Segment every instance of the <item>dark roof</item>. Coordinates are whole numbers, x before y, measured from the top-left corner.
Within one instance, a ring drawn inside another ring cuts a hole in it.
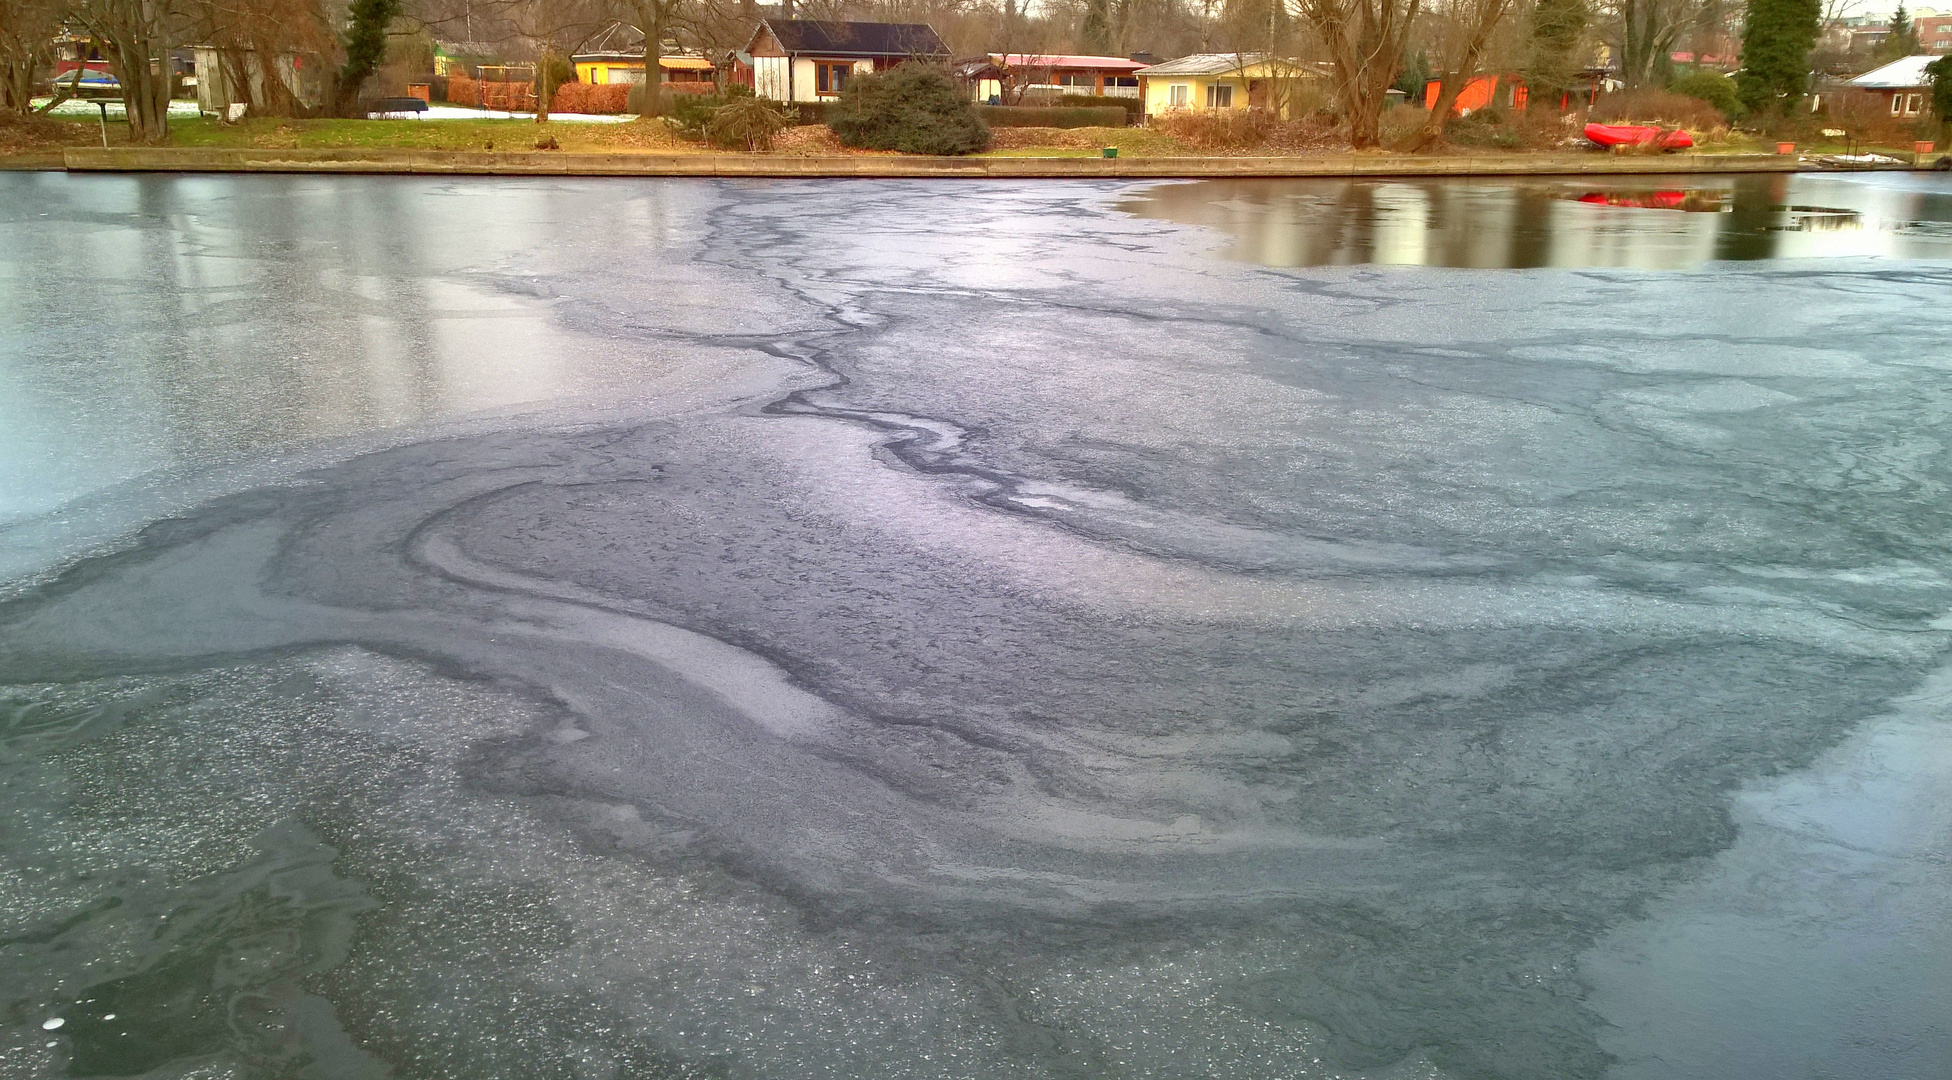
[[[881,56],[946,58],[950,51],[929,25],[838,21],[767,19],[760,26],[771,31],[785,52],[843,56]]]

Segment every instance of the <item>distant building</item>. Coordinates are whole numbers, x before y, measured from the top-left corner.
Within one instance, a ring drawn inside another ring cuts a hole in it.
[[[1068,94],[1136,98],[1140,97],[1138,72],[1149,64],[1145,61],[1110,56],[1019,54],[999,53],[957,63],[953,72],[970,87],[972,98],[979,103],[1018,104],[1034,99],[1048,99]]]
[[[1848,81],[1851,87],[1879,95],[1886,100],[1889,115],[1896,117],[1915,117],[1929,110],[1931,78],[1923,69],[1936,58],[1929,56],[1911,56],[1892,62]]]
[[[476,77],[476,67],[483,64],[497,65],[501,63],[501,46],[494,43],[465,41],[447,41],[435,40],[433,47],[433,62],[434,74],[441,77],[455,76]]]
[[[947,65],[952,55],[935,31],[926,24],[914,24],[778,19],[762,19],[744,52],[751,57],[754,91],[759,98],[785,102],[814,102],[837,98],[852,77],[890,69],[907,61]]]
[[[1144,68],[1139,73],[1145,115],[1149,117],[1176,111],[1267,109],[1286,119],[1295,111],[1295,94],[1288,92],[1295,84],[1323,79],[1323,73],[1310,66],[1257,53],[1194,54]]]
[[[1934,56],[1952,54],[1952,14],[1942,13],[1921,9],[1924,13],[1914,19],[1914,28],[1923,49]]]

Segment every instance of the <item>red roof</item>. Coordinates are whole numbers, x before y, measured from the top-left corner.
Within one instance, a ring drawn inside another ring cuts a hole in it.
[[[1014,68],[1086,69],[1134,72],[1148,65],[1121,57],[1109,56],[1041,54],[990,54],[991,62],[1003,67]]]

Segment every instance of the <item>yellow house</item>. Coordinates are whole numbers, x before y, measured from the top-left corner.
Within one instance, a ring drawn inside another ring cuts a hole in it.
[[[573,58],[578,81],[598,85],[613,83],[643,83],[646,64],[643,54],[640,50],[636,55],[580,54]],[[712,82],[716,65],[702,56],[668,55],[659,58],[659,65],[666,83]]]
[[[1149,118],[1176,110],[1195,111],[1210,110],[1269,109],[1286,120],[1299,111],[1297,90],[1302,84],[1322,79],[1322,74],[1309,66],[1256,53],[1217,53],[1191,55],[1141,69],[1138,73],[1144,112]]]
[[[578,82],[595,85],[624,83],[641,84],[645,81],[646,62],[643,35],[636,28],[621,22],[614,22],[592,40],[587,47],[571,57]],[[659,57],[660,83],[677,84],[673,89],[703,91],[714,87],[716,66],[708,58],[696,53],[677,52]]]

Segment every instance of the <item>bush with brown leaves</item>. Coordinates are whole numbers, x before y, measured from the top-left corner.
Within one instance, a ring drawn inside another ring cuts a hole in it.
[[[1271,113],[1257,109],[1182,110],[1176,109],[1154,117],[1150,126],[1170,137],[1201,150],[1214,151],[1234,151],[1258,148],[1265,145],[1278,124]]]
[[[626,111],[629,84],[596,84],[572,82],[557,87],[551,99],[551,111],[578,114],[620,114]]]

